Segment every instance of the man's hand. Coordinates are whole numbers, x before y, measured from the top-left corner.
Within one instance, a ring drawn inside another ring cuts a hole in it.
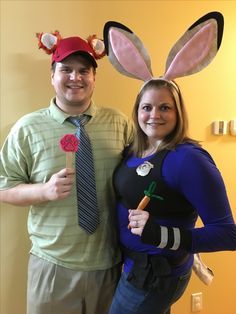
[[[6,203],[17,206],[28,206],[37,204],[49,201],[53,201],[57,200],[64,199],[69,196],[73,185],[75,172],[74,169],[66,168],[52,175],[48,182],[44,183],[37,183],[27,184],[23,183],[11,188],[4,190],[0,190],[0,201]]]
[[[63,169],[57,173],[53,174],[50,179],[45,185],[43,188],[44,192],[44,196],[45,200],[53,201],[67,198],[70,195],[73,183],[74,183],[74,179],[75,171],[72,169],[67,168]]]

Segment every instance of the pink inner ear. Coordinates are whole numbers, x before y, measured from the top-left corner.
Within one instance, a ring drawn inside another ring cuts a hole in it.
[[[112,28],[109,33],[110,37],[110,42],[113,52],[120,64],[124,69],[126,71],[139,79],[144,81],[148,80],[152,78],[152,76],[142,56],[135,45],[131,41],[130,39],[126,37],[123,33],[117,30]]]
[[[172,80],[179,77],[187,75],[192,74],[199,71],[198,66],[201,70],[201,63],[205,61],[207,56],[210,54],[215,37],[216,30],[214,23],[208,23],[193,36],[183,47],[177,54],[170,65],[164,77],[169,80]]]

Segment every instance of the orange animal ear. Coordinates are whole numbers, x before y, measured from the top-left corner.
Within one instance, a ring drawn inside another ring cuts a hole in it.
[[[104,57],[106,54],[105,50],[105,46],[103,40],[96,37],[98,36],[94,35],[90,35],[87,39],[88,44],[90,45],[94,52],[94,55],[96,59],[100,59]]]
[[[36,33],[36,37],[38,38],[38,45],[39,49],[43,49],[47,54],[52,54],[55,50],[57,47],[59,43],[62,38],[59,32],[57,31],[56,31],[52,33]]]

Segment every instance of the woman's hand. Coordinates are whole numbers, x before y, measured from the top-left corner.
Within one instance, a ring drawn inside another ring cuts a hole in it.
[[[130,224],[129,222],[129,226],[130,228],[132,233],[137,235],[141,236],[145,225],[147,221],[149,218],[149,212],[148,212],[144,210],[134,209],[130,209],[129,212],[129,217],[128,217]]]

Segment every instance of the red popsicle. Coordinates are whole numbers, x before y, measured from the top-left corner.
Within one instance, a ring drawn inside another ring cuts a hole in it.
[[[66,168],[72,168],[73,157],[73,153],[74,153],[78,150],[79,140],[76,136],[75,134],[65,134],[60,140],[60,146],[62,150],[66,153]]]

